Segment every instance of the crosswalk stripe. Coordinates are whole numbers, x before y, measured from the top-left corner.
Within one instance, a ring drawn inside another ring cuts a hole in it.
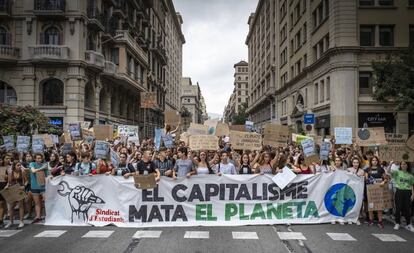
[[[0,230],[0,237],[10,237],[22,231],[20,230]]]
[[[198,239],[208,239],[209,237],[209,231],[186,231],[184,237],[185,238],[191,239],[189,238]]]
[[[86,234],[81,237],[83,238],[107,238],[111,236],[111,234],[115,231],[105,230],[93,230],[95,231],[90,231],[86,233]]]
[[[278,235],[281,240],[306,240],[305,236],[300,232],[277,232]]]
[[[46,230],[34,236],[35,237],[46,237],[51,238],[51,237],[55,238],[59,237],[65,233],[66,233],[66,230]]]
[[[384,242],[406,242],[406,240],[394,234],[371,234],[376,237],[380,240]]]
[[[255,232],[232,232],[233,239],[259,239],[257,233]]]
[[[139,230],[141,231],[137,231],[133,236],[133,238],[159,238],[162,232],[163,231],[153,231],[143,230]]]
[[[356,239],[347,233],[327,233],[327,234],[332,240],[337,241],[356,241]]]

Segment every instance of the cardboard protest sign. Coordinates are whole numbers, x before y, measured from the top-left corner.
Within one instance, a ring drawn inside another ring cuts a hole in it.
[[[90,128],[91,122],[89,121],[82,121],[84,122],[80,122],[81,128],[84,129],[88,130]]]
[[[62,154],[65,156],[69,153],[73,151],[72,143],[64,143],[62,147]]]
[[[59,142],[59,136],[57,135],[49,135],[49,139],[51,140],[53,144],[58,144]]]
[[[251,151],[257,150],[261,150],[262,148],[262,138],[261,134],[245,132],[235,131],[230,131],[230,141],[232,145],[232,148],[236,150],[253,150]]]
[[[410,149],[414,151],[414,135],[413,135],[407,140],[406,145],[409,149]]]
[[[180,141],[184,142],[187,146],[189,144],[189,140],[190,134],[186,132],[185,132],[181,134],[180,137]]]
[[[109,144],[108,142],[102,141],[96,141],[94,151],[95,157],[98,159],[107,159],[109,154],[110,149]]]
[[[163,129],[159,128],[157,128],[156,127],[155,132],[154,142],[156,150],[159,151],[161,146],[161,138],[163,134]]]
[[[374,146],[385,145],[387,144],[385,136],[385,132],[383,127],[378,127],[374,128],[360,128],[356,129],[356,135],[355,133],[356,138],[356,142],[359,146],[363,147],[364,146]]]
[[[42,135],[33,135],[32,138],[32,151],[34,154],[37,153],[43,153],[44,151],[44,147],[45,143]]]
[[[264,127],[264,135],[263,144],[266,145],[270,145],[276,147],[280,145],[286,144],[290,137],[289,130],[288,126],[282,125],[270,124],[266,124]]]
[[[82,136],[84,141],[88,144],[92,144],[95,138],[94,135],[95,134],[91,131],[86,129],[82,129]]]
[[[309,139],[304,139],[306,140],[302,140],[301,143],[303,150],[304,155],[305,157],[309,157],[314,155],[316,154],[315,149],[315,145],[313,140]]]
[[[199,124],[192,123],[191,122],[190,127],[187,131],[190,135],[207,135],[208,133],[208,126]]]
[[[126,138],[121,138],[121,141],[129,146],[129,143],[133,143],[138,146],[139,146],[139,128],[138,126],[130,125],[119,125],[117,129],[118,136],[124,137]]]
[[[313,163],[319,163],[320,159],[320,157],[319,156],[315,154],[316,155],[310,155],[312,156],[305,157],[304,162],[304,164],[308,166],[313,165]]]
[[[53,147],[54,144],[52,139],[50,135],[46,134],[38,134],[40,135],[36,135],[43,138],[45,146],[49,148],[52,147]]]
[[[313,138],[309,136],[301,135],[292,133],[292,141],[297,143],[298,144],[302,143],[300,142],[306,139],[310,139],[313,140]]]
[[[323,160],[327,161],[329,157],[329,153],[331,148],[331,144],[330,142],[326,142],[324,141],[321,146],[320,153],[320,160]]]
[[[379,156],[380,160],[387,161],[401,161],[412,162],[414,159],[414,150],[409,149],[406,145],[384,145],[379,147]]]
[[[172,126],[176,126],[180,123],[181,119],[181,117],[178,111],[174,110],[165,110],[164,115],[164,120],[165,124]]]
[[[7,181],[6,178],[7,167],[5,166],[0,166],[0,182],[5,182]]]
[[[30,136],[17,136],[17,141],[16,143],[17,151],[21,153],[25,153],[29,151],[30,141]]]
[[[38,184],[42,186],[46,184],[46,175],[44,170],[39,170],[41,171],[38,171],[34,174],[36,174],[36,179]]]
[[[6,202],[10,204],[13,203],[18,202],[26,198],[26,194],[24,190],[19,184],[15,184],[3,190],[0,193],[6,201]]]
[[[388,145],[405,145],[407,141],[408,137],[408,135],[406,134],[386,133],[385,136],[387,144]]]
[[[133,175],[135,187],[139,189],[151,189],[156,187],[157,186],[154,173],[152,173],[148,175]]]
[[[218,136],[229,136],[229,127],[228,125],[224,123],[218,122],[216,129],[215,135]]]
[[[218,120],[208,120],[204,122],[204,126],[205,124],[208,128],[208,134],[211,135],[215,135],[216,129],[218,124]]]
[[[70,123],[69,126],[69,131],[71,138],[72,141],[77,141],[82,140],[82,130],[81,125],[78,121],[77,123]]]
[[[336,127],[334,128],[335,144],[352,144],[352,128],[348,127]]]
[[[5,146],[6,151],[9,151],[14,149],[15,148],[14,141],[14,136],[3,136],[4,148]]]
[[[141,108],[155,108],[157,105],[157,93],[155,92],[141,92]]]
[[[63,142],[61,143],[72,143],[71,137],[69,133],[63,133],[62,138],[63,136]]]
[[[95,139],[105,141],[106,139],[111,140],[113,140],[113,126],[111,125],[95,125],[94,128]]]
[[[393,192],[389,189],[387,185],[373,184],[367,186],[368,208],[369,211],[377,211],[386,209],[393,208]]]
[[[230,125],[229,128],[231,131],[235,131],[246,132],[246,126],[244,125]]]
[[[218,137],[211,135],[196,135],[194,136],[190,136],[189,139],[189,145],[192,151],[193,150],[216,150],[219,148],[218,143]]]

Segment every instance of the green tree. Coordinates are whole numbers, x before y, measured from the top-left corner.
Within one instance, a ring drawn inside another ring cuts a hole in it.
[[[373,72],[373,77],[372,84],[374,88],[373,98],[378,101],[383,102],[395,102],[396,106],[396,111],[406,110],[410,111],[414,111],[414,47],[411,48],[403,52],[399,55],[389,55],[385,60],[372,62]]]
[[[232,124],[235,125],[244,125],[247,119],[246,108],[247,110],[247,103],[243,103],[239,109],[239,110],[238,114],[234,115],[232,119]]]
[[[2,104],[0,104],[0,136],[11,135],[31,135],[36,132],[41,133],[57,134],[58,135],[62,134],[62,131],[53,125],[49,124],[49,119],[45,115],[35,108],[30,106],[13,106]]]

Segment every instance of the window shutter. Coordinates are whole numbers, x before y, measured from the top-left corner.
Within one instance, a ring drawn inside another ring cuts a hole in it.
[[[58,39],[58,45],[63,45],[64,44],[63,41],[63,32],[59,32]]]
[[[45,44],[45,34],[44,33],[40,33],[40,38],[39,43],[41,44]]]

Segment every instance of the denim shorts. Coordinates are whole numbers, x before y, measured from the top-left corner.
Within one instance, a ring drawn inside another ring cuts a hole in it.
[[[46,189],[31,189],[31,193],[34,195],[37,195],[44,194],[45,190]]]

